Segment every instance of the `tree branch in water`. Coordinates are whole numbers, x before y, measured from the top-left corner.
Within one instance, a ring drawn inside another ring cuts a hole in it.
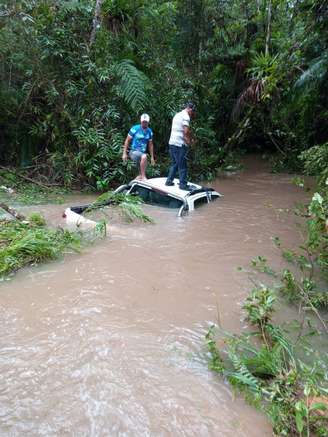
[[[26,220],[26,217],[18,212],[14,209],[8,206],[7,204],[0,202],[0,208],[1,208],[18,220]]]

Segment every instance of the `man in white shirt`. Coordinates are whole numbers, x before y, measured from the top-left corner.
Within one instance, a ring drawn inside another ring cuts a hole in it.
[[[166,182],[166,186],[173,186],[174,182],[173,181],[178,170],[179,173],[179,188],[185,190],[189,190],[187,182],[187,155],[188,147],[191,143],[190,120],[195,114],[196,109],[194,103],[188,102],[185,109],[178,113],[173,118],[170,138],[169,141],[169,151],[172,163],[171,164]]]

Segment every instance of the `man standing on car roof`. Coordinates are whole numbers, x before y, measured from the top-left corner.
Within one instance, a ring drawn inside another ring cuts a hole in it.
[[[153,131],[149,126],[150,118],[148,114],[145,113],[141,115],[140,122],[142,124],[137,124],[132,127],[129,132],[124,143],[122,159],[125,161],[128,159],[128,149],[132,140],[131,148],[129,154],[130,159],[134,161],[137,165],[139,169],[139,174],[136,179],[146,180],[147,156],[147,150],[149,151],[151,159],[151,165],[155,165],[154,155],[153,138]]]
[[[179,173],[179,185],[180,189],[188,191],[189,189],[187,182],[187,158],[188,146],[190,146],[192,141],[190,127],[191,118],[195,116],[196,107],[193,103],[189,102],[184,109],[173,116],[171,132],[169,143],[169,151],[172,162],[169,171],[165,185],[170,186],[174,185],[174,180],[177,170]]]

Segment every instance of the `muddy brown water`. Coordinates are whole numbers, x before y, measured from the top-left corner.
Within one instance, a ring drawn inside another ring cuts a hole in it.
[[[238,266],[247,267],[254,256],[265,255],[276,268],[282,264],[279,252],[272,244],[271,237],[277,234],[288,246],[295,246],[300,242],[294,216],[287,211],[298,201],[304,200],[304,193],[290,183],[291,175],[271,175],[259,161],[249,160],[246,170],[237,175],[219,178],[211,185],[224,194],[224,198],[198,209],[184,218],[177,218],[174,211],[147,206],[145,210],[157,221],[154,225],[134,224],[122,225],[117,233],[76,255],[67,255],[64,260],[26,269],[18,273],[14,279],[0,286],[0,435],[7,436],[231,436],[259,437],[272,435],[271,427],[266,418],[232,393],[230,386],[208,369],[208,358],[204,338],[209,326],[217,321],[218,309],[224,328],[237,332],[245,328],[240,307],[251,286],[247,275],[237,271]],[[37,208],[53,223],[60,223],[63,206],[50,205]],[[70,201],[81,203],[78,197]]]

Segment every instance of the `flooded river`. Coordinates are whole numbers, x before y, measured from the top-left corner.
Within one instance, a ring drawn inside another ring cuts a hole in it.
[[[223,327],[236,332],[244,328],[240,307],[251,286],[246,274],[237,271],[238,266],[247,267],[254,256],[265,255],[276,268],[281,262],[278,250],[274,248],[270,237],[279,236],[287,245],[294,246],[300,243],[293,215],[287,212],[298,201],[304,200],[304,193],[290,183],[291,177],[287,175],[272,175],[258,162],[249,162],[247,168],[240,174],[218,179],[212,185],[226,197],[201,208],[183,218],[177,218],[174,211],[147,206],[144,210],[156,220],[154,225],[136,224],[122,225],[117,233],[76,255],[68,255],[65,260],[22,270],[13,280],[0,285],[0,436],[215,436],[262,437],[272,435],[271,426],[263,415],[247,405],[242,398],[234,396],[229,386],[209,370],[204,337],[210,325],[216,322],[219,309]],[[51,205],[36,208],[53,222],[60,223],[63,206]]]

